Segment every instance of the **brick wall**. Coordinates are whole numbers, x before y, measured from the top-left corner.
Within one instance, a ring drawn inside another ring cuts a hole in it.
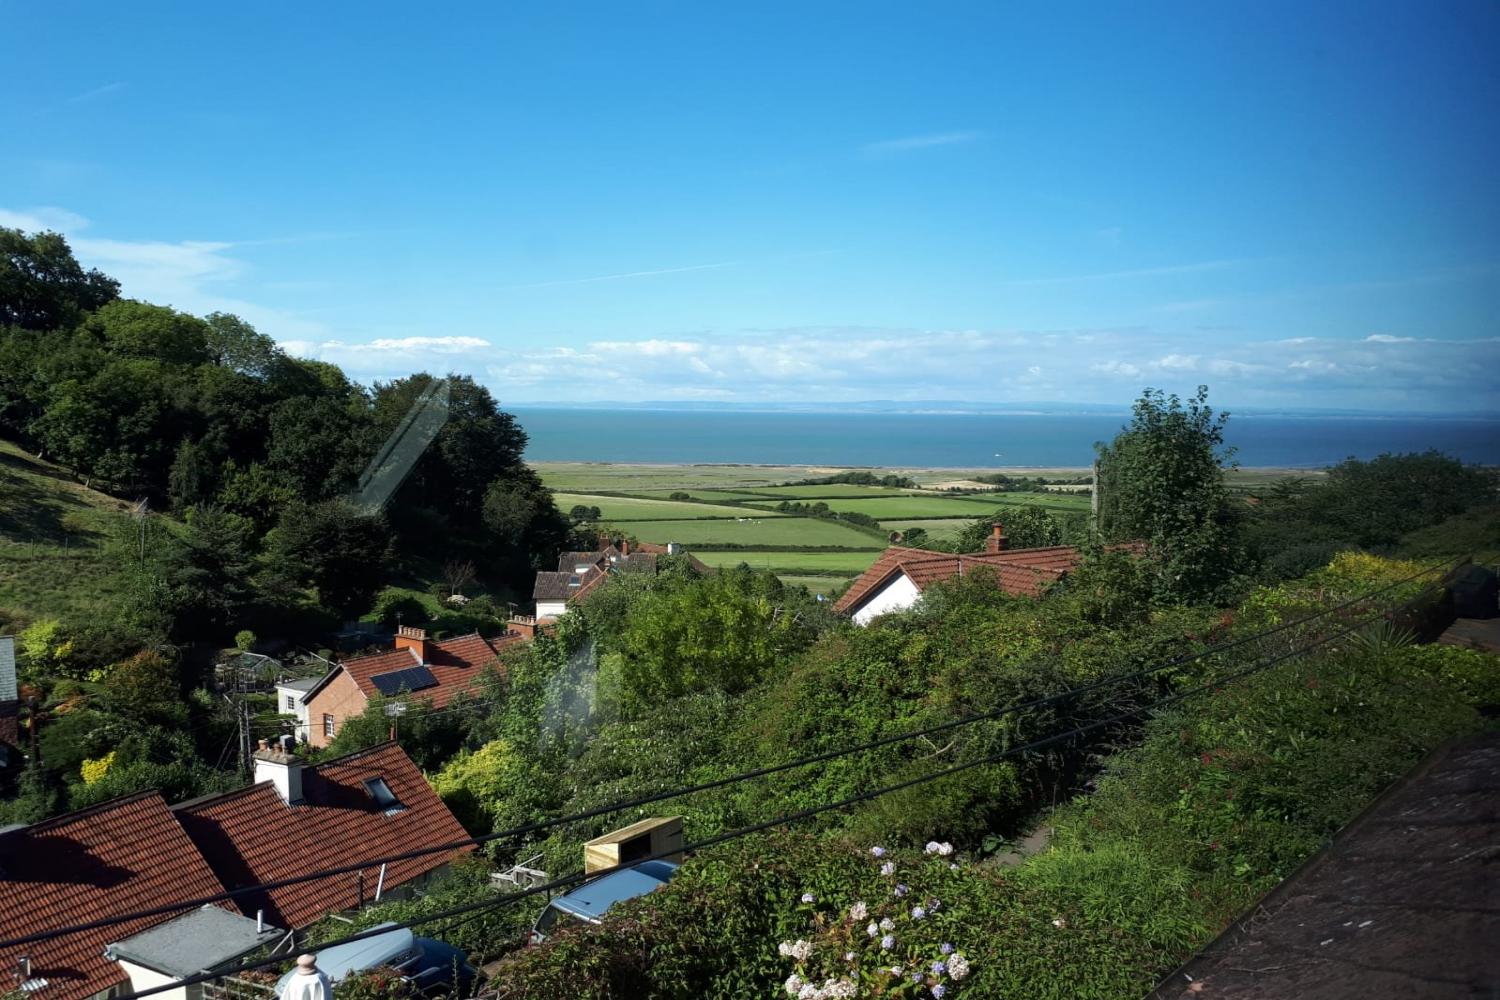
[[[334,716],[335,736],[347,718],[362,714],[369,701],[353,679],[346,671],[340,669],[336,676],[307,701],[309,742],[314,747],[326,746],[331,740],[325,735],[325,714]]]

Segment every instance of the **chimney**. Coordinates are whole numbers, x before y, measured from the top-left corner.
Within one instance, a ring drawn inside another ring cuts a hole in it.
[[[537,619],[533,616],[528,616],[516,614],[511,617],[508,624],[510,631],[516,632],[528,639],[534,638],[538,629]]]
[[[680,544],[676,542],[669,542],[667,545],[667,554],[672,555],[680,554],[682,550]]]
[[[987,543],[987,551],[992,554],[1004,551],[1007,547],[1007,540],[1002,525],[997,523],[993,526],[991,535]]]
[[[254,783],[271,781],[282,800],[289,804],[297,804],[303,801],[303,769],[306,763],[294,752],[289,752],[281,747],[270,748],[266,740],[260,740],[260,747],[254,755]]]
[[[630,543],[628,539],[622,539],[618,547],[622,555],[628,556],[630,553]]]
[[[428,637],[425,629],[408,626],[398,626],[397,634],[395,638],[395,650],[409,649],[415,652],[421,663],[425,664],[429,662],[428,649]]]

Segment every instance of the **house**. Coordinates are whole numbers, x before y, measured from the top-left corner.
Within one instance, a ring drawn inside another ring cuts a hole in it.
[[[20,767],[21,755],[19,748],[19,697],[15,653],[15,640],[13,636],[0,635],[0,773]]]
[[[294,733],[298,742],[308,742],[310,738],[309,715],[305,698],[311,690],[318,685],[321,678],[289,679],[278,681],[275,686],[275,693],[277,709],[280,714],[295,716]]]
[[[265,744],[255,755],[255,783],[242,789],[169,806],[158,791],[141,792],[28,826],[0,832],[0,928],[6,937],[18,937],[255,885],[288,879],[369,859],[440,847],[467,839],[467,834],[399,746],[387,743],[316,765]],[[287,931],[304,928],[327,914],[409,891],[473,848],[468,845],[331,877],[246,894],[184,912],[161,914],[15,946],[0,955],[0,967],[14,971],[14,987],[38,1000],[113,1000],[210,969],[265,947],[291,947]],[[163,992],[163,1000],[203,1000],[201,985]]]
[[[307,741],[316,748],[328,745],[348,718],[363,714],[371,698],[411,695],[431,702],[434,708],[443,708],[459,695],[474,691],[488,666],[495,663],[501,650],[524,637],[516,630],[491,641],[476,633],[443,640],[431,640],[424,629],[401,625],[396,633],[394,650],[343,660],[308,689],[302,700],[308,723]]]
[[[357,859],[395,855],[461,841],[469,837],[402,749],[393,742],[313,765],[283,748],[263,746],[254,756],[255,784],[235,791],[193,800],[171,807],[178,823],[226,889],[273,882],[348,864]],[[294,930],[305,927],[332,911],[350,909],[413,889],[447,866],[456,856],[473,850],[472,844],[455,850],[430,853],[341,875],[235,896],[238,909]]]
[[[222,892],[224,886],[158,791],[142,792],[0,834],[0,926],[8,938],[86,922],[105,914],[121,914]],[[0,966],[17,976],[5,988],[15,987],[38,1000],[104,1000],[145,988],[150,976],[109,958],[105,950],[114,943],[124,944],[174,919],[170,913],[88,930],[13,947],[0,954]],[[256,924],[226,904],[210,919],[241,936]],[[217,952],[205,951],[194,972],[208,968]]]
[[[612,573],[640,572],[654,574],[658,571],[658,557],[662,555],[685,556],[696,571],[709,574],[713,570],[674,543],[664,545],[623,540],[616,544],[602,537],[600,550],[564,552],[559,557],[556,571],[538,571],[534,583],[533,598],[536,604],[535,617],[542,620],[556,619],[567,611],[569,605],[581,599],[600,585]]]
[[[951,554],[897,546],[890,547],[855,581],[834,605],[836,612],[848,615],[861,626],[880,615],[913,607],[924,589],[934,583],[978,572],[988,574],[1003,591],[1019,596],[1037,596],[1079,564],[1082,555],[1075,546],[1055,546],[1009,550],[1002,526],[996,525],[983,553]]]

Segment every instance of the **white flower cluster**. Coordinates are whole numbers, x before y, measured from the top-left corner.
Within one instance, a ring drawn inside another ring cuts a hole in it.
[[[850,919],[857,922],[865,919],[868,915],[868,908],[866,903],[862,901],[857,901],[850,909],[849,913]]]
[[[940,856],[946,857],[952,854],[954,849],[951,843],[931,841],[926,844],[923,851],[928,854],[936,854]]]
[[[831,979],[825,980],[822,985],[804,980],[796,974],[792,974],[786,981],[784,987],[786,993],[797,1000],[847,1000],[856,996],[857,986],[847,978]]]
[[[956,953],[948,957],[946,962],[948,973],[953,980],[959,981],[965,978],[970,970],[969,963],[962,953]]]
[[[813,951],[813,946],[811,942],[800,939],[794,942],[781,942],[778,946],[778,953],[784,957],[791,957],[798,961],[806,961],[811,955]]]

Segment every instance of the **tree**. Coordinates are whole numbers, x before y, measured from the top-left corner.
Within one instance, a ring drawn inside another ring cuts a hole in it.
[[[1148,387],[1134,405],[1132,419],[1109,445],[1097,444],[1101,481],[1099,531],[1105,542],[1145,541],[1150,547],[1155,574],[1154,594],[1159,601],[1172,603],[1221,598],[1240,563],[1232,517],[1221,471],[1233,455],[1223,442],[1228,413],[1216,414],[1207,402],[1207,386],[1201,386],[1185,403],[1180,398]]]
[[[448,560],[443,567],[443,576],[451,595],[457,595],[476,578],[477,573],[473,562],[468,560]]]
[[[524,578],[552,560],[568,540],[568,525],[557,508],[552,494],[529,468],[522,467],[509,476],[493,481],[485,493],[482,514],[486,545],[502,577],[515,584],[524,583]]]
[[[954,550],[960,552],[975,552],[985,549],[995,524],[1001,526],[1007,540],[1007,547],[1015,549],[1044,547],[1081,541],[1085,532],[1081,517],[1076,516],[1064,517],[1034,506],[1009,507],[988,517],[966,524],[956,538]]]
[[[220,312],[214,312],[205,317],[206,330],[206,344],[209,358],[213,363],[243,374],[265,377],[282,354],[273,339],[256,331],[254,327],[237,316]]]
[[[368,610],[384,579],[391,552],[391,536],[383,515],[365,515],[346,502],[334,500],[311,504],[298,502],[288,506],[268,540],[269,562],[274,574],[284,574],[295,584],[316,588],[321,603],[350,619]]]
[[[28,237],[22,230],[0,227],[0,326],[10,325],[38,331],[47,331],[70,328],[85,314],[117,298],[120,284],[96,269],[84,270],[75,258],[65,238],[56,232],[38,232]]]
[[[108,303],[86,318],[80,327],[80,335],[114,355],[147,358],[166,363],[187,365],[205,363],[209,358],[208,342],[209,326],[202,320],[170,308],[127,299]]]

